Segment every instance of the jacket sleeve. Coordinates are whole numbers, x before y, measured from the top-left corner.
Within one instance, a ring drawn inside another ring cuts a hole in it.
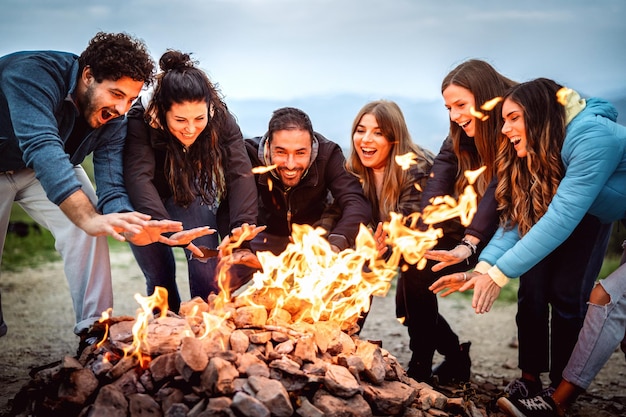
[[[339,146],[333,143],[333,148],[329,158],[325,174],[325,181],[335,200],[339,206],[342,214],[330,233],[328,239],[330,243],[337,246],[342,250],[348,247],[353,246],[361,224],[368,224],[372,219],[371,206],[364,194],[361,186],[357,178],[348,172],[345,167],[345,158]]]
[[[497,209],[497,202],[495,198],[495,191],[497,184],[497,179],[494,178],[486,190],[479,203],[475,214],[470,225],[466,228],[465,233],[480,239],[481,244],[486,244],[493,235],[498,227],[499,217]]]
[[[2,87],[13,127],[25,165],[33,170],[50,200],[58,205],[81,188],[81,184],[76,177],[68,155],[66,154],[54,110],[70,103],[63,103],[67,90],[60,76],[56,77],[52,68],[45,68],[36,61],[31,60],[24,63],[20,62],[9,67],[3,72]]]
[[[421,201],[421,209],[424,209],[430,203],[433,198],[438,196],[453,195],[454,191],[454,186],[458,169],[458,160],[454,152],[451,138],[446,138],[443,143],[433,163],[429,178],[423,191]]]
[[[615,152],[619,145],[614,141],[619,140],[600,123],[592,122],[575,132],[568,131],[563,147],[562,158],[566,167],[566,172],[546,212],[542,217],[517,244],[503,255],[496,263],[496,267],[507,277],[517,277],[526,272],[549,254],[567,239],[583,218],[622,159],[622,152]]]
[[[128,124],[124,155],[124,175],[126,188],[131,202],[135,210],[151,216],[156,220],[169,219],[170,217],[153,182],[155,171],[155,154],[150,142],[150,128],[143,119],[143,108],[138,100],[128,113]]]
[[[408,216],[413,213],[420,211],[421,202],[423,197],[423,192],[419,191],[425,189],[429,175],[429,171],[426,166],[417,166],[415,165],[411,167],[410,174],[410,180],[403,185],[401,193],[399,197],[398,206],[399,212],[404,216]]]
[[[227,190],[227,203],[229,219],[228,223],[229,231],[245,223],[256,224],[258,212],[257,191],[254,174],[253,175],[251,161],[247,153],[245,143],[240,130],[233,116],[229,114],[223,133],[220,138],[220,145],[224,154],[224,167]]]
[[[125,139],[127,132],[127,121],[126,117],[120,117],[116,119],[108,122],[99,129],[98,145],[93,153],[94,173],[94,177],[96,185],[96,190],[98,198],[97,207],[100,212],[106,214],[133,211],[125,186],[125,182],[123,172],[123,166]]]

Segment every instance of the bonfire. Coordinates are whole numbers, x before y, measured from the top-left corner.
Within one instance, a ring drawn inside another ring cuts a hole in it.
[[[359,339],[359,317],[369,309],[371,296],[386,296],[402,259],[421,268],[425,265],[424,252],[434,247],[442,232],[434,224],[455,217],[468,224],[476,208],[476,196],[470,185],[457,201],[450,198],[437,199],[422,215],[402,216],[394,212],[384,227],[391,252],[386,258],[380,258],[372,232],[362,225],[354,247],[335,254],[325,238],[323,230],[294,224],[292,241],[283,253],[258,252],[261,268],[247,286],[232,295],[227,285],[233,248],[241,243],[241,239],[224,250],[218,267],[221,292],[204,300],[197,298],[182,303],[179,314],[168,311],[166,291],[158,286],[151,296],[134,295],[140,306],[135,317],[117,317],[107,310],[96,325],[105,333],[100,342],[84,350],[79,358],[66,357],[57,365],[40,370],[15,398],[16,416],[276,416],[358,416],[419,415],[425,410],[434,415],[485,415],[468,399],[447,397],[427,385],[410,379],[394,356],[375,341]],[[481,172],[473,172],[470,182]]]

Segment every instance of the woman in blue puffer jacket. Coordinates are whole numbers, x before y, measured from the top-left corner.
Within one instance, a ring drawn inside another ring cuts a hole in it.
[[[505,96],[502,110],[504,135],[498,158],[498,186],[496,194],[501,212],[501,227],[482,253],[470,281],[464,284],[458,274],[443,277],[431,287],[436,293],[447,287],[449,291],[474,289],[473,306],[478,314],[489,311],[501,288],[511,278],[518,277],[548,256],[566,240],[585,216],[593,215],[606,225],[626,217],[626,127],[616,124],[617,112],[608,102],[595,98],[584,100],[575,92],[546,79],[537,79],[512,88]],[[535,415],[528,411],[539,404],[540,409],[556,412],[550,400],[537,400],[559,394],[562,385],[573,384],[584,389],[606,361],[603,346],[616,349],[624,334],[625,318],[624,293],[626,289],[626,278],[621,268],[593,289],[590,299],[592,308],[588,310],[579,339],[556,393],[549,389],[543,396],[526,399],[500,399],[499,406],[513,415]],[[562,170],[562,177],[535,176],[533,157]],[[564,136],[549,130],[562,117],[566,127]],[[563,256],[561,266],[576,261]],[[537,201],[542,199],[546,208],[537,210]],[[556,105],[561,110],[550,112]]]

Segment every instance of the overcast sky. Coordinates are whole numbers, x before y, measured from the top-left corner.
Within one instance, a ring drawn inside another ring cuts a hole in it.
[[[51,49],[72,51],[79,54],[97,31],[123,31],[143,39],[156,59],[169,47],[192,53],[228,98],[292,98],[347,93],[367,94],[373,97],[400,96],[429,100],[440,98],[440,81],[455,65],[469,58],[484,58],[507,76],[520,81],[542,76],[549,77],[588,94],[608,96],[626,92],[626,0],[531,0],[517,1],[483,0],[114,0],[105,1],[77,0],[0,0],[0,54],[27,49]]]

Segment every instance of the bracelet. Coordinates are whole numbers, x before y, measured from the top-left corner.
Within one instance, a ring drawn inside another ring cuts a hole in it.
[[[471,252],[471,255],[473,255],[476,253],[477,249],[477,245],[474,244],[465,238],[464,237],[461,241],[461,245],[463,245],[469,248]]]

